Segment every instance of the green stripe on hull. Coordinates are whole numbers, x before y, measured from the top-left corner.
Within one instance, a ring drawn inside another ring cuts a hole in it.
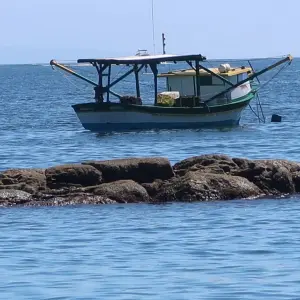
[[[210,106],[204,107],[191,107],[193,108],[186,107],[165,107],[150,105],[126,105],[118,103],[106,103],[108,102],[100,103],[89,103],[77,104],[72,106],[75,112],[90,112],[101,111],[105,112],[112,111],[110,112],[122,111],[126,112],[130,111],[134,111],[142,113],[152,114],[175,115],[183,115],[192,114],[199,115],[204,114],[224,112],[234,110],[245,106],[254,98],[255,94],[251,92],[243,97],[236,99],[232,102],[227,104]]]

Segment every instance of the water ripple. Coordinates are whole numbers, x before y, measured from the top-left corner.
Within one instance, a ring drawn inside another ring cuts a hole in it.
[[[300,85],[296,75],[300,73],[300,59],[295,59],[292,65],[277,77],[261,91],[261,98],[267,119],[267,124],[259,124],[250,109],[246,109],[243,115],[240,127],[232,129],[214,130],[172,130],[102,134],[95,134],[83,129],[71,106],[77,103],[91,101],[93,97],[92,89],[87,85],[76,79],[71,79],[73,84],[63,78],[59,72],[54,72],[51,68],[39,66],[1,66],[0,78],[1,92],[0,99],[4,109],[0,113],[2,124],[2,129],[0,133],[1,145],[1,170],[16,167],[47,167],[54,164],[71,163],[89,159],[108,159],[138,156],[166,156],[174,163],[187,157],[207,153],[223,153],[234,156],[241,156],[251,158],[285,158],[298,160],[298,143],[295,138],[300,131],[300,122],[298,116],[298,96],[300,92]],[[141,77],[146,103],[150,93],[151,78],[145,75]],[[270,118],[272,113],[278,113],[282,115],[283,123],[270,123]],[[92,68],[83,68],[79,70],[92,79]],[[118,87],[121,92],[127,89],[131,79]],[[264,67],[263,62],[257,61],[255,68]],[[160,81],[160,89],[164,87],[164,83]],[[268,79],[263,77],[262,82]],[[14,83],[21,83],[21,86]]]
[[[287,198],[190,204],[144,205],[124,205],[24,208],[0,208],[0,238],[1,242],[0,263],[0,299],[173,299],[299,299],[300,255],[299,195]],[[277,124],[271,123],[259,124],[248,108],[244,113],[241,126],[233,129],[213,130],[171,130],[105,134],[99,135],[83,130],[72,109],[71,104],[89,101],[93,96],[90,87],[75,80],[75,88],[50,68],[35,66],[0,66],[1,104],[1,169],[20,167],[46,167],[63,163],[70,163],[93,159],[106,159],[139,156],[166,156],[174,163],[189,156],[211,153],[224,153],[232,156],[254,158],[284,158],[298,160],[299,146],[297,137],[300,130],[298,107],[300,61],[296,59],[288,70],[274,80],[261,94],[264,110],[269,121],[272,113],[281,113],[284,122]],[[148,96],[150,80],[147,76],[144,80],[143,90]],[[91,78],[90,68],[82,68],[83,73]],[[128,88],[125,83],[119,90]]]
[[[174,299],[193,298],[216,299],[248,299],[259,298],[290,299],[297,298],[300,292],[299,283],[300,256],[298,250],[300,246],[298,218],[300,206],[297,196],[284,199],[275,199],[186,204],[173,204],[164,206],[140,205],[83,206],[52,208],[24,208],[2,209],[0,213],[2,228],[0,235],[2,246],[0,257],[0,294],[5,299],[141,299],[159,299],[163,298]]]

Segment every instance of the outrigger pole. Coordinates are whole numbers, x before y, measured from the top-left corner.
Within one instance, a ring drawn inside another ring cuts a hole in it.
[[[76,77],[81,79],[88,83],[89,83],[94,86],[95,94],[95,98],[99,100],[99,94],[101,94],[101,92],[99,92],[100,86],[99,88],[99,84],[77,73],[71,69],[63,65],[58,63],[54,60],[52,60],[51,59],[50,64],[52,67],[55,66],[75,76]],[[120,95],[108,89],[113,85],[116,84],[119,80],[117,82],[117,80],[112,83],[110,83],[110,75],[107,89],[107,95],[110,93],[116,97],[118,98],[122,97]],[[103,92],[102,94],[102,98],[103,98]],[[109,99],[109,96],[106,98]],[[100,88],[102,89],[104,88],[102,87]],[[126,74],[125,78],[127,76]]]
[[[294,58],[290,55],[288,55],[288,56],[281,60],[265,68],[260,71],[256,72],[249,76],[245,79],[233,85],[227,89],[215,95],[209,99],[203,102],[204,103],[206,104],[221,96],[222,96],[231,90],[249,81],[278,66],[286,62],[289,62],[289,65],[293,59]]]
[[[77,77],[91,84],[91,85],[98,86],[98,84],[87,78],[77,73],[63,65],[58,63],[54,60],[51,60],[50,63],[51,66],[55,66],[75,76],[76,77]]]

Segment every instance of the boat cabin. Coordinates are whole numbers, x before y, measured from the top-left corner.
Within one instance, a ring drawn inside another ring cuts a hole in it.
[[[222,64],[217,68],[209,68],[209,72],[201,68],[199,72],[200,92],[199,98],[203,101],[207,100],[214,95],[221,92],[226,88],[230,87],[230,83],[235,84],[247,78],[252,72],[251,67],[241,67],[233,68],[228,64]],[[178,92],[179,95],[186,97],[196,95],[196,71],[193,69],[184,69],[186,70],[172,71],[167,73],[163,73],[157,76],[166,78],[166,90],[169,92]],[[243,90],[250,90],[250,83],[247,83],[238,90],[234,89],[230,95],[224,95],[216,100],[216,104],[226,97],[229,100],[236,98],[237,94]],[[214,74],[221,76],[228,81],[228,83],[216,76]]]

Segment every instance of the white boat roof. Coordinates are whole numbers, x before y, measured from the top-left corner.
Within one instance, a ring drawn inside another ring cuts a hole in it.
[[[138,56],[140,55],[123,57],[113,58],[98,58],[78,59],[77,62],[80,63],[88,63],[111,64],[137,64],[139,63],[144,64],[155,63],[159,63],[167,61],[191,61],[195,60],[202,61],[206,60],[206,58],[200,54],[184,55],[162,54],[158,54],[160,55],[156,55]]]

